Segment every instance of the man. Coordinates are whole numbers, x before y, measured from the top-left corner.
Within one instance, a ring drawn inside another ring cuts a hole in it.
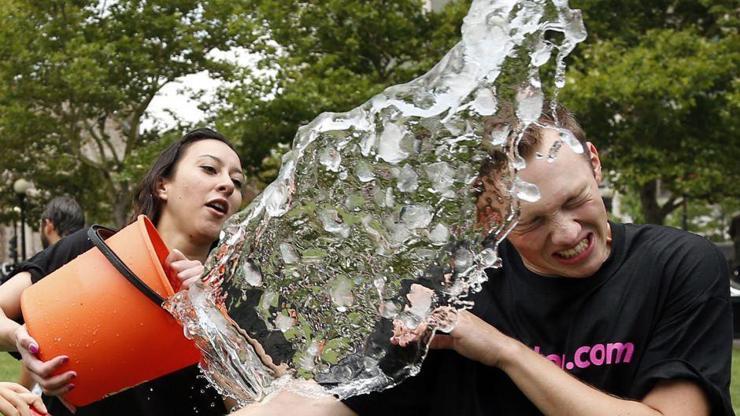
[[[42,245],[44,249],[54,244],[63,238],[83,228],[85,223],[84,213],[79,204],[73,198],[66,196],[60,196],[52,199],[46,206],[41,216],[40,233]],[[38,268],[35,263],[40,257],[35,256],[28,260],[20,263],[15,268],[11,274],[6,277],[6,282],[14,276],[22,272],[36,273]]]
[[[55,244],[61,239],[83,228],[85,223],[83,211],[75,199],[67,196],[60,196],[52,199],[46,206],[41,216],[40,233],[42,245],[44,249]],[[19,380],[19,384],[29,389],[33,387],[34,383],[30,375],[23,366]],[[13,273],[6,278],[8,279],[21,272],[28,271],[36,267],[33,262],[33,258],[28,261],[20,263]]]
[[[391,415],[687,415],[733,415],[729,394],[732,331],[726,263],[713,245],[701,237],[665,227],[610,223],[598,187],[602,177],[599,155],[570,114],[560,108],[557,118],[565,131],[554,128],[555,122],[549,114],[543,115],[537,126],[530,126],[518,149],[528,164],[520,173],[521,180],[538,185],[541,196],[536,202],[521,201],[520,221],[499,249],[504,268],[488,271],[489,280],[474,297],[474,310],[459,312],[456,327],[449,335],[437,334],[432,341],[433,348],[418,374],[392,389],[339,402],[328,399],[307,401],[285,392],[271,402],[242,410],[239,415],[277,414],[282,410],[297,415]],[[484,171],[478,207],[481,224],[495,224],[501,217],[501,186],[494,167]],[[578,140],[580,147],[561,138],[570,131]],[[554,161],[545,157],[553,151],[559,153]],[[513,119],[498,121],[511,125]]]

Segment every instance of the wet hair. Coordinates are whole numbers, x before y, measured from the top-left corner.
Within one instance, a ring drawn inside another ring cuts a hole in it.
[[[223,135],[209,128],[200,128],[189,132],[180,139],[170,145],[162,152],[146,175],[137,186],[133,203],[133,213],[130,221],[134,221],[139,215],[146,215],[156,225],[159,221],[162,209],[162,201],[157,195],[157,188],[161,179],[170,179],[174,173],[177,165],[188,146],[193,143],[204,140],[216,140],[223,143],[236,152],[232,143]]]
[[[475,192],[478,203],[478,220],[485,228],[494,229],[502,226],[509,208],[507,201],[511,200],[508,191],[512,184],[514,171],[509,160],[513,157],[513,149],[507,144],[503,148],[490,146],[489,156],[481,165],[475,187]],[[584,131],[571,112],[561,105],[557,103],[554,117],[550,102],[546,101],[542,107],[546,110],[541,114],[536,123],[532,123],[525,129],[517,146],[517,150],[520,156],[526,160],[533,156],[543,139],[544,131],[549,127],[557,127],[569,130],[581,144],[585,150],[582,154],[587,162],[590,156],[586,146],[587,140]],[[485,120],[484,125],[484,143],[490,143],[492,136],[497,133],[507,135],[507,143],[513,143],[516,134],[521,128],[521,124],[511,106],[502,106],[495,115]]]
[[[587,140],[585,132],[572,113],[561,104],[556,104],[554,117],[549,100],[542,105],[544,110],[536,122],[527,126],[517,147],[518,152],[523,158],[527,159],[532,156],[542,140],[545,128],[555,126],[569,130],[581,144],[585,151]],[[484,136],[490,138],[492,132],[502,128],[509,128],[509,140],[514,140],[512,136],[517,131],[521,125],[510,105],[501,108],[497,114],[485,121]],[[492,154],[491,157],[501,162],[501,155]],[[584,157],[588,160],[588,152],[583,152]]]
[[[49,220],[54,226],[58,235],[64,237],[84,227],[85,223],[84,213],[82,209],[75,199],[68,196],[59,196],[52,199],[46,206],[41,216],[41,220]]]

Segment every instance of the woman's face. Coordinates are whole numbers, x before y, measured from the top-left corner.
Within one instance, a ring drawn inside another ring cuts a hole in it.
[[[196,242],[209,243],[217,238],[223,224],[240,206],[242,200],[241,187],[244,180],[239,157],[229,146],[217,140],[206,139],[194,142],[187,146],[176,164],[174,174],[168,179],[162,179],[158,187],[158,196],[163,202],[160,224],[164,222],[172,225]]]

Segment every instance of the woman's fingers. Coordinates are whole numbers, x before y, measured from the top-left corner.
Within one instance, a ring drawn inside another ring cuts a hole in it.
[[[68,362],[68,357],[63,355],[52,358],[47,361],[42,361],[35,357],[31,357],[27,361],[24,356],[24,364],[29,371],[34,375],[40,378],[45,379],[50,378],[61,367]]]
[[[203,275],[205,269],[200,261],[187,259],[187,257],[177,249],[173,249],[167,257],[166,262],[174,273],[177,275],[178,280],[180,280],[182,289],[186,289]]]
[[[8,416],[20,414],[13,404],[6,399],[5,397],[1,396],[0,397],[0,414]]]
[[[18,349],[22,357],[23,363],[30,373],[33,380],[39,384],[44,392],[50,395],[55,394],[63,394],[75,386],[69,384],[76,376],[75,371],[68,371],[58,375],[53,374],[69,361],[67,356],[57,356],[48,361],[44,362],[37,358],[40,348],[36,342],[27,332],[23,325],[15,332]]]
[[[22,355],[25,350],[32,355],[36,355],[39,351],[39,347],[37,342],[28,333],[24,324],[16,329],[14,334],[16,341],[16,346],[18,350]]]
[[[48,411],[43,402],[41,396],[34,394],[30,392],[26,392],[21,394],[21,395],[24,400],[30,407],[34,409],[39,413],[47,415]]]
[[[182,268],[181,271],[178,271],[178,278],[182,281],[187,280],[193,278],[198,278],[204,273],[204,268],[200,262],[191,262],[192,264],[187,265]]]
[[[37,382],[45,394],[50,395],[60,395],[68,392],[75,386],[71,383],[77,375],[75,371],[67,371],[61,374],[54,375],[55,372],[69,360],[66,356],[59,356],[45,362],[41,361],[34,357],[23,356],[23,361],[25,366],[29,371],[34,381]]]
[[[40,397],[30,392],[22,386],[15,383],[5,382],[0,382],[0,414],[7,415],[12,415],[31,416],[31,406],[40,412],[47,413],[47,410]]]
[[[71,382],[76,378],[76,373],[73,371],[68,371],[61,374],[53,376],[41,378],[41,377],[36,378],[36,381],[42,389],[43,392],[48,395],[53,396],[64,394],[73,389],[75,385]]]

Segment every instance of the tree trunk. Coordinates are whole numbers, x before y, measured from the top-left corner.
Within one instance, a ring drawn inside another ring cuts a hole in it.
[[[114,187],[115,191],[115,196],[112,202],[113,219],[117,227],[121,228],[127,225],[129,221],[130,210],[133,197],[128,183],[121,183]]]
[[[664,225],[666,214],[657,200],[657,193],[658,183],[656,179],[645,184],[639,189],[639,193],[641,204],[641,209],[643,217],[646,223]]]

